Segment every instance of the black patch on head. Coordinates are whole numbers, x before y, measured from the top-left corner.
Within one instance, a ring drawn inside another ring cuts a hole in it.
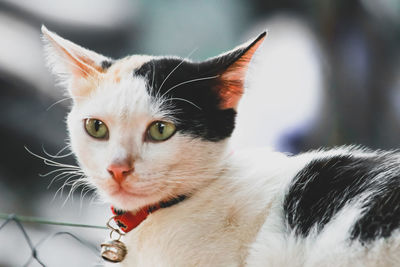
[[[362,193],[371,192],[371,196],[366,199],[363,204],[364,212],[351,230],[350,240],[358,239],[362,242],[367,242],[379,237],[389,237],[392,231],[400,226],[400,181],[399,168],[394,164],[388,165],[391,159],[388,155],[377,157],[368,157],[358,158],[347,154],[347,156],[336,156],[329,158],[313,160],[302,170],[295,177],[284,200],[284,212],[289,227],[295,230],[298,235],[307,236],[314,227],[319,231],[347,204],[360,199]],[[376,180],[375,177],[384,172],[389,174]]]
[[[232,94],[237,97],[243,90],[230,91],[229,89],[241,87],[243,85],[241,77],[233,77],[222,79],[222,75],[231,66],[235,66],[229,71],[238,70],[234,68],[243,68],[247,67],[245,63],[249,61],[252,55],[244,55],[253,47],[258,44],[265,36],[267,32],[263,32],[249,45],[245,47],[241,47],[231,52],[215,58],[199,63],[193,63],[183,59],[177,58],[164,58],[152,60],[144,64],[138,69],[134,70],[134,75],[145,77],[148,82],[148,91],[151,96],[157,98],[161,96],[166,100],[166,109],[173,107],[174,116],[178,121],[177,130],[184,133],[210,141],[217,141],[222,140],[228,137],[232,134],[235,123],[236,111],[232,108],[220,108],[228,106],[223,104],[229,103],[229,98]],[[238,67],[233,65],[243,58],[242,56],[246,56],[243,61],[239,61]],[[223,97],[227,99],[220,99]]]
[[[101,62],[101,66],[103,70],[107,70],[112,64],[112,62],[108,60],[105,60]]]
[[[220,98],[214,88],[218,85],[219,81],[218,76],[221,72],[221,64],[214,64],[218,62],[193,63],[188,61],[176,58],[163,58],[149,61],[134,71],[134,75],[145,77],[148,82],[148,92],[151,96],[156,97],[162,96],[167,99],[166,104],[172,106],[174,112],[174,116],[178,121],[177,130],[190,135],[212,141],[218,141],[229,137],[234,129],[236,113],[234,109],[219,109]]]

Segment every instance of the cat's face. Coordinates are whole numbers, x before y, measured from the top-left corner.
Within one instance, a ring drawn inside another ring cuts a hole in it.
[[[125,209],[130,209],[173,196],[189,193],[197,187],[206,182],[213,170],[213,164],[217,162],[224,150],[224,141],[217,142],[207,141],[193,135],[182,133],[182,122],[173,114],[179,112],[172,107],[172,103],[164,102],[148,94],[149,82],[145,77],[138,75],[133,75],[134,63],[137,59],[133,57],[125,62],[115,62],[107,71],[103,78],[99,80],[96,89],[92,91],[89,97],[78,99],[68,116],[68,126],[72,148],[78,159],[83,170],[103,195],[116,206]],[[149,128],[156,122],[173,123],[177,129],[168,140],[162,141],[153,140],[149,134]],[[87,133],[85,122],[89,118],[94,118],[103,122],[108,129],[107,138],[103,139],[94,138]],[[109,172],[108,167],[113,164],[131,164],[133,171],[120,182],[116,181]],[[126,64],[132,67],[125,73],[120,73]],[[187,108],[192,109],[188,103]]]
[[[263,39],[263,35],[249,45],[243,46],[228,54],[200,63],[193,63],[183,59],[142,56],[133,56],[114,61],[78,46],[44,29],[43,34],[48,41],[50,61],[58,74],[66,75],[67,86],[74,103],[67,120],[70,137],[71,147],[88,179],[96,186],[103,197],[117,207],[122,209],[131,210],[181,195],[188,195],[212,180],[220,168],[221,160],[226,154],[226,143],[234,128],[235,110],[243,90],[244,74],[252,55]]]

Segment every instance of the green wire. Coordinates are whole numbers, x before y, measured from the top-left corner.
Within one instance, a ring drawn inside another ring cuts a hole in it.
[[[0,211],[0,219],[9,220],[17,220],[21,222],[28,223],[35,223],[39,224],[56,225],[64,226],[77,227],[85,228],[104,229],[108,229],[107,227],[103,226],[92,225],[84,224],[68,223],[64,222],[60,222],[45,220],[40,218],[28,216],[20,216],[20,215],[1,213]]]

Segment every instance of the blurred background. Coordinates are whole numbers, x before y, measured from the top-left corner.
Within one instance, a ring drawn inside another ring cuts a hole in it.
[[[54,220],[103,225],[109,216],[108,206],[100,203],[93,193],[80,188],[66,201],[69,188],[54,194],[66,180],[56,181],[48,187],[55,175],[38,176],[54,170],[26,151],[25,147],[37,154],[45,156],[45,151],[55,155],[66,146],[66,129],[64,121],[70,102],[61,100],[65,97],[63,89],[55,86],[55,79],[45,67],[40,36],[40,27],[43,23],[51,30],[81,45],[114,58],[122,57],[129,54],[176,55],[185,57],[195,50],[191,56],[192,60],[202,60],[230,49],[267,29],[268,37],[250,65],[247,82],[247,92],[239,108],[238,126],[232,142],[236,147],[271,146],[283,152],[297,153],[314,148],[347,144],[360,144],[371,148],[395,149],[400,146],[400,0],[301,0],[224,0],[220,1],[152,0],[145,1],[113,0],[62,1],[40,0],[0,0],[0,212],[37,216]],[[46,242],[38,250],[39,257],[49,266],[95,266],[102,262],[85,247],[67,237],[57,237]],[[30,256],[29,248],[17,226],[10,224],[0,231],[0,266],[22,266]],[[73,232],[97,246],[107,235],[106,230],[74,229],[25,224],[34,244],[52,232],[63,230]],[[56,160],[66,164],[76,164],[72,155]],[[69,150],[62,150],[61,155],[67,155]],[[34,262],[28,266],[41,266]]]

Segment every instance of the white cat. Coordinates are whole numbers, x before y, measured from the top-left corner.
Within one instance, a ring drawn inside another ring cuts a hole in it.
[[[292,157],[262,149],[255,151],[232,151],[228,143],[235,124],[236,109],[244,89],[244,83],[247,67],[254,53],[265,38],[265,32],[254,40],[220,56],[198,63],[179,58],[134,55],[118,60],[113,60],[88,50],[62,38],[42,27],[50,64],[55,73],[60,76],[74,102],[67,120],[71,146],[87,178],[104,198],[114,206],[122,230],[128,232],[123,239],[129,251],[119,266],[400,266],[400,181],[399,154],[388,152],[377,152],[349,147],[343,147],[328,151],[315,151]]]

